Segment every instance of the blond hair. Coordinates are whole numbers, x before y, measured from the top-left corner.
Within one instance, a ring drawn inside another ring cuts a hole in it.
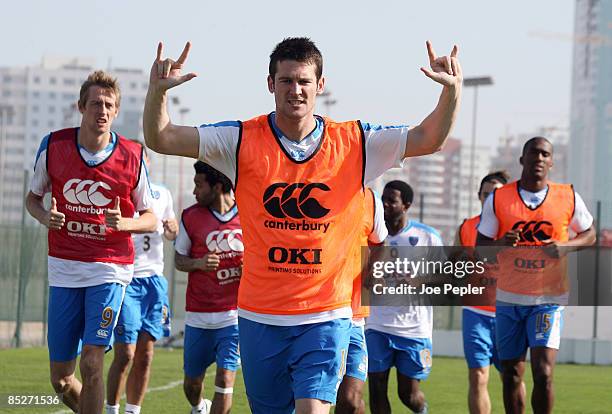
[[[99,70],[90,74],[85,82],[81,86],[79,99],[78,103],[80,107],[84,107],[88,97],[89,87],[96,86],[112,91],[115,96],[116,102],[116,106],[119,107],[120,105],[121,92],[116,78],[114,78],[109,74],[101,70]]]

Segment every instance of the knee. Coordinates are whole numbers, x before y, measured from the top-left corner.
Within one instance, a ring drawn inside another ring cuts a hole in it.
[[[480,388],[487,387],[489,378],[488,372],[483,369],[471,369],[469,375],[470,382],[470,386],[474,388]]]
[[[504,366],[502,373],[502,380],[504,385],[509,386],[519,386],[522,382],[522,374],[516,367],[510,366]]]
[[[337,407],[341,408],[343,413],[354,413],[363,412],[363,409],[365,409],[365,404],[363,400],[363,396],[361,390],[351,389],[345,389],[344,392],[338,394]]]
[[[183,386],[185,393],[190,394],[194,392],[199,392],[201,389],[202,383],[203,382],[196,378],[192,378],[186,377],[184,379]]]
[[[117,347],[115,349],[114,361],[122,367],[126,367],[133,361],[135,356],[135,352],[132,346],[123,346]]]
[[[552,385],[553,377],[553,370],[551,364],[540,364],[533,369],[533,376],[534,386],[543,387],[549,387]]]
[[[79,364],[82,377],[84,382],[102,380],[103,374],[103,366],[104,350],[101,348],[88,351],[89,352],[84,351],[81,356],[80,364]]]
[[[135,359],[134,363],[137,364],[142,367],[150,367],[152,363],[153,359],[154,353],[153,349],[147,349],[145,350],[140,352],[136,352],[135,356],[132,352],[131,358]]]
[[[421,410],[422,408],[420,405],[419,393],[418,389],[413,389],[411,390],[400,390],[399,395],[400,401],[411,410],[416,412]]]
[[[51,383],[55,392],[59,394],[63,394],[69,390],[75,378],[74,374],[68,375],[60,375],[52,373],[50,379]]]

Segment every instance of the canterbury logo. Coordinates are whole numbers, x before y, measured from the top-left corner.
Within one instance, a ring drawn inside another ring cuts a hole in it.
[[[111,187],[106,183],[101,181],[95,182],[91,180],[83,180],[74,178],[66,182],[63,188],[63,194],[66,200],[71,204],[92,205],[99,207],[107,206],[112,200],[103,195],[98,189],[102,189],[110,191]]]
[[[526,242],[534,242],[547,240],[551,238],[552,234],[552,223],[545,221],[531,221],[527,222],[523,221],[519,221],[513,225],[512,230],[521,230],[520,237],[521,235],[521,241]]]
[[[213,251],[228,252],[232,251],[237,252],[244,252],[244,246],[242,240],[242,230],[239,229],[232,230],[214,231],[208,234],[206,238],[206,244],[209,251]]]
[[[330,210],[322,206],[315,198],[311,197],[311,193],[315,190],[326,191],[330,191],[330,189],[326,184],[320,183],[295,183],[291,184],[285,183],[275,183],[267,188],[264,193],[263,200],[266,211],[276,218],[285,218],[290,217],[296,219],[308,218],[317,219],[324,217]]]

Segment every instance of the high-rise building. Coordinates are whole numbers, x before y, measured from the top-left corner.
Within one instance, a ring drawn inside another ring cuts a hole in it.
[[[21,219],[24,206],[24,178],[32,176],[35,157],[42,138],[51,131],[80,125],[80,115],[77,108],[80,87],[90,73],[97,69],[94,59],[80,58],[43,58],[40,65],[21,67],[0,67],[0,223],[18,223]],[[148,84],[148,74],[140,69],[113,68],[106,70],[118,79],[122,94],[119,115],[113,124],[113,130],[127,137],[142,140],[142,116]],[[192,172],[191,161],[180,161],[178,157],[166,157],[149,151],[152,163],[151,180],[165,183],[176,197],[181,189],[185,200],[191,190]],[[170,113],[176,116],[185,113],[185,109],[171,104]],[[179,202],[176,207],[185,206],[185,202]],[[182,163],[184,168],[178,171]]]
[[[612,229],[612,169],[609,164],[612,159],[612,2],[605,0],[576,0],[571,108],[569,164],[569,181],[573,183],[591,211],[595,213],[597,201],[601,201],[602,209],[601,224],[603,228]]]

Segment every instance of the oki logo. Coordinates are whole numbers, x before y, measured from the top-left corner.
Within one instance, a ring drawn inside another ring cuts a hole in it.
[[[242,229],[234,229],[234,230],[212,231],[206,238],[206,244],[209,251],[213,251],[228,252],[232,251],[237,252],[244,252],[244,246],[242,240]]]
[[[217,279],[221,281],[230,279],[231,278],[238,278],[241,276],[241,272],[240,268],[236,267],[235,268],[231,268],[223,269],[218,270],[216,274],[217,275]]]
[[[103,193],[98,190],[102,189],[110,191],[111,187],[106,183],[101,181],[95,182],[92,180],[83,180],[74,178],[66,182],[63,188],[63,194],[67,201],[72,204],[79,204],[84,205],[102,207],[107,205],[111,202],[110,198],[105,197]]]
[[[291,248],[287,249],[282,247],[273,247],[269,249],[268,256],[270,261],[274,263],[304,264],[306,265],[317,264],[321,264],[321,255],[322,249]]]
[[[101,224],[87,223],[83,223],[75,221],[69,221],[67,224],[67,231],[74,233],[85,233],[93,235],[106,235],[106,226]]]

